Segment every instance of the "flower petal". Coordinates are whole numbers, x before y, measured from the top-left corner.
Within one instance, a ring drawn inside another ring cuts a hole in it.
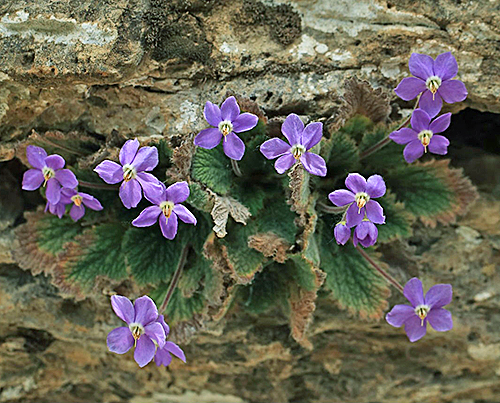
[[[97,200],[94,196],[84,193],[80,193],[78,194],[82,197],[82,201],[85,206],[93,210],[98,211],[102,210],[103,208],[101,204],[98,199]]]
[[[349,228],[353,228],[361,223],[364,217],[365,209],[363,208],[359,210],[357,205],[354,203],[347,209],[346,216],[346,224]]]
[[[434,75],[440,77],[442,81],[448,80],[456,76],[458,72],[458,65],[456,60],[454,56],[450,52],[446,52],[437,56],[434,65]]]
[[[44,181],[44,177],[43,172],[37,169],[30,169],[24,173],[23,178],[22,185],[22,189],[30,191],[38,189],[42,184]]]
[[[447,154],[448,149],[447,149],[450,143],[448,139],[446,137],[439,135],[434,135],[431,139],[428,147],[429,151],[435,154],[443,155]]]
[[[188,184],[185,180],[181,182],[177,182],[169,186],[166,190],[166,196],[165,200],[170,201],[176,204],[184,202],[189,196],[190,192]]]
[[[61,191],[61,199],[60,199],[62,203],[69,204],[73,203],[74,202],[70,199],[74,196],[78,194],[83,195],[87,195],[84,193],[78,193],[75,189],[67,188],[63,187]]]
[[[106,160],[97,165],[94,170],[106,183],[110,184],[114,184],[118,183],[123,180],[123,170],[122,166],[115,162],[108,160]]]
[[[437,118],[430,124],[429,129],[430,130],[435,134],[436,133],[440,133],[444,131],[449,127],[451,119],[451,113],[447,113],[442,115]]]
[[[119,158],[120,162],[122,165],[131,164],[131,163],[136,155],[139,148],[139,141],[136,139],[130,139],[132,140],[127,140],[122,147],[119,154]]]
[[[316,154],[309,152],[307,152],[301,156],[300,160],[304,167],[310,174],[322,177],[326,176],[327,172],[326,162],[322,157]]]
[[[414,140],[418,139],[418,133],[412,129],[410,128],[403,128],[393,132],[389,135],[390,139],[397,143],[398,144],[406,144]]]
[[[130,330],[128,327],[120,327],[113,330],[108,334],[107,339],[107,344],[109,351],[119,354],[123,354],[129,351],[133,347],[134,343],[134,339]]]
[[[134,354],[134,358],[137,363],[141,368],[148,364],[154,357],[156,348],[152,340],[148,337],[143,335],[138,339]]]
[[[158,164],[159,160],[158,153],[158,148],[151,146],[146,146],[140,148],[136,155],[131,164],[136,168],[137,172],[146,171],[150,171],[154,169]]]
[[[289,169],[295,164],[296,160],[290,152],[288,152],[278,158],[275,163],[275,167],[276,171],[280,174],[282,174]]]
[[[440,90],[434,96],[429,90],[425,90],[420,98],[419,104],[419,108],[424,110],[433,119],[440,111],[442,107],[442,99],[440,95]]]
[[[300,143],[302,135],[304,129],[304,125],[298,115],[293,113],[288,115],[281,127],[281,130],[283,134],[287,139],[292,146]]]
[[[48,201],[52,204],[56,204],[59,203],[61,194],[61,186],[58,181],[54,178],[52,178],[47,181],[46,190],[46,197]]]
[[[142,187],[146,199],[154,203],[155,201],[160,199],[164,193],[164,187],[160,181],[153,175],[149,173],[145,172],[139,172],[136,179]]]
[[[273,138],[268,140],[261,144],[260,149],[261,153],[268,159],[273,159],[282,155],[290,151],[291,148],[289,144],[282,140],[277,138]]]
[[[62,169],[65,165],[65,160],[60,155],[54,154],[45,158],[45,165],[48,167],[54,169],[52,170],[57,170]]]
[[[415,314],[414,308],[408,305],[404,305],[400,304],[401,305],[395,305],[392,309],[386,316],[386,321],[392,326],[396,327],[400,327],[409,319],[413,316],[417,316]]]
[[[203,130],[195,137],[194,142],[195,145],[206,149],[212,149],[216,147],[220,142],[223,136],[221,132],[220,132],[218,128],[209,128]]]
[[[46,151],[42,148],[36,146],[28,145],[26,149],[26,155],[29,163],[32,167],[42,170],[45,166],[45,159],[47,155]]]
[[[186,361],[185,355],[182,349],[176,344],[170,341],[167,341],[165,345],[165,348],[172,354],[183,361],[183,362],[187,362]]]
[[[450,103],[461,102],[467,98],[468,92],[463,82],[458,80],[449,80],[442,83],[438,90],[438,94],[443,98],[445,102]]]
[[[164,330],[166,337],[167,337],[170,331],[170,329],[167,323],[165,322],[164,315],[159,315],[157,321],[157,322],[161,324]]]
[[[359,230],[363,229],[363,231],[366,227],[367,234],[362,239],[359,234],[357,235],[359,242],[362,246],[366,248],[371,246],[375,244],[378,236],[378,231],[376,226],[372,223],[368,221],[362,221],[362,223],[356,227],[355,233],[355,235],[359,228]]]
[[[405,148],[403,152],[404,157],[407,162],[410,163],[414,162],[416,159],[420,158],[423,154],[425,149],[420,140],[417,139],[409,143]]]
[[[330,193],[328,197],[329,199],[334,205],[339,206],[344,206],[348,204],[353,203],[355,200],[355,196],[351,191],[343,189],[339,190],[337,190]]]
[[[453,328],[453,322],[451,313],[447,310],[442,308],[435,309],[431,309],[427,316],[427,320],[434,330],[441,332],[448,331]]]
[[[142,199],[142,194],[141,187],[139,183],[136,179],[133,179],[129,181],[124,181],[120,187],[119,192],[119,196],[124,206],[129,209],[131,208],[135,208]]]
[[[440,308],[444,306],[449,304],[452,300],[452,286],[449,284],[437,284],[430,288],[426,294],[425,299],[425,304],[430,306],[432,308]]]
[[[368,179],[367,181],[366,192],[371,198],[375,198],[382,197],[386,192],[386,186],[385,182],[382,177],[383,176],[377,175],[371,175]]]
[[[157,206],[151,206],[144,209],[136,219],[132,221],[132,225],[138,227],[145,227],[153,225],[158,221],[158,217],[161,213],[161,209]]]
[[[127,298],[123,296],[117,295],[112,295],[111,298],[111,302],[112,308],[116,315],[122,320],[128,324],[134,322],[135,316],[135,311],[131,301]]]
[[[230,158],[237,161],[241,160],[244,154],[245,150],[245,146],[243,142],[235,133],[231,132],[223,140],[223,145],[224,153]]]
[[[177,216],[175,213],[171,213],[173,214],[167,220],[165,216],[161,214],[159,221],[161,230],[164,237],[170,240],[174,239],[176,235],[178,227],[178,221]]]
[[[422,109],[417,109],[412,113],[411,122],[411,127],[418,133],[424,130],[429,130],[429,126],[431,118],[430,117],[427,112]]]
[[[425,303],[424,298],[422,283],[418,278],[414,277],[407,282],[404,288],[403,293],[405,297],[409,300],[413,307],[416,307]]]
[[[355,194],[359,192],[365,192],[367,184],[367,183],[364,177],[357,173],[350,173],[347,177],[345,181],[345,186],[349,189]]]
[[[144,327],[145,332],[146,333],[144,334],[157,343],[160,349],[165,345],[166,334],[161,324],[157,322],[153,322]]]
[[[412,77],[407,77],[402,80],[398,85],[395,90],[394,90],[397,96],[406,101],[411,100],[415,98],[421,93],[426,90],[425,82],[418,78]]]
[[[188,224],[192,224],[196,225],[197,221],[195,216],[184,206],[180,204],[176,204],[178,205],[175,205],[173,210],[180,220]]]
[[[249,113],[242,113],[232,122],[233,124],[233,131],[236,133],[247,131],[252,129],[256,126],[258,122],[258,118],[256,115]]]
[[[136,299],[134,305],[135,313],[134,322],[145,326],[157,320],[158,316],[158,311],[156,306],[154,302],[150,297],[146,295]]]
[[[222,121],[220,108],[216,105],[209,101],[207,101],[204,108],[204,115],[207,122],[211,125],[217,127],[221,121]]]
[[[45,211],[46,213],[48,209],[49,210],[51,214],[58,216],[61,219],[65,212],[65,204],[60,201],[59,203],[54,205],[47,202],[46,205]]]
[[[165,347],[162,349],[158,349],[155,356],[155,363],[158,367],[162,365],[167,366],[171,363],[172,359],[172,357]]]
[[[85,208],[83,205],[77,206],[75,203],[71,208],[70,212],[70,216],[75,222],[82,218],[85,214]]]
[[[383,209],[379,203],[373,200],[369,200],[367,204],[366,205],[366,212],[367,218],[371,221],[376,224],[384,224],[385,222],[385,217],[383,214]]]
[[[351,235],[351,230],[344,224],[339,223],[335,226],[334,231],[334,236],[336,240],[337,244],[345,245],[349,239]]]
[[[302,133],[302,138],[301,142],[308,151],[310,149],[320,142],[323,132],[323,124],[320,122],[315,122],[308,124],[305,128]]]
[[[414,342],[420,339],[425,336],[426,332],[426,321],[424,321],[423,326],[421,320],[418,316],[414,315],[408,319],[405,323],[405,331],[408,337],[410,342]]]
[[[70,188],[74,188],[78,186],[78,181],[75,175],[71,170],[67,169],[62,169],[57,171],[56,170],[55,177],[63,187]]]
[[[430,56],[423,54],[413,53],[410,57],[409,64],[409,69],[412,75],[421,79],[425,81],[429,77],[434,75],[434,60]]]
[[[231,96],[224,101],[221,106],[221,116],[222,120],[228,120],[232,122],[236,120],[240,113],[240,109],[234,96]]]

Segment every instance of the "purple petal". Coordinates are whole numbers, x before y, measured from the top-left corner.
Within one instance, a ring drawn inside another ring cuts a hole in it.
[[[422,156],[424,152],[425,149],[420,140],[417,139],[409,143],[405,148],[403,153],[405,160],[409,163],[411,163]]]
[[[241,160],[244,154],[245,150],[245,146],[242,140],[235,134],[231,131],[223,140],[223,145],[224,153],[230,158],[234,160]]]
[[[166,190],[166,196],[165,200],[173,202],[174,204],[178,204],[184,202],[189,196],[190,192],[189,187],[186,181],[177,182],[169,186]]]
[[[290,151],[291,148],[289,144],[280,139],[276,138],[273,138],[266,141],[260,146],[260,150],[263,155],[268,159],[273,159],[282,155]]]
[[[357,239],[356,231],[354,231],[353,239],[353,243],[354,247],[357,247],[359,242],[358,237]]]
[[[31,191],[37,189],[41,186],[44,181],[44,177],[42,171],[41,171],[37,169],[30,169],[24,173],[23,178],[22,185],[22,189]]]
[[[132,221],[132,225],[138,227],[145,227],[153,225],[158,221],[158,217],[161,213],[161,209],[157,206],[151,206],[144,209],[136,219]]]
[[[112,308],[116,315],[122,320],[128,324],[134,322],[135,316],[135,311],[131,301],[127,298],[123,296],[117,295],[112,295],[111,298],[111,302]]]
[[[397,96],[406,101],[411,100],[415,98],[421,93],[426,90],[425,82],[418,78],[412,77],[407,77],[402,80],[399,84],[394,91],[397,95]]]
[[[51,212],[50,213],[59,217],[61,219],[65,212],[65,204],[61,202],[58,202],[60,203],[53,205],[48,202],[47,201],[46,206],[44,211],[47,212],[47,210]]]
[[[258,118],[256,115],[249,113],[242,113],[232,122],[233,124],[233,131],[236,133],[247,131],[252,129],[256,126],[258,122]]]
[[[378,231],[375,225],[368,221],[363,221],[355,228],[355,233],[356,237],[361,245],[366,248],[374,245],[377,239],[378,235]]]
[[[178,205],[175,205],[173,210],[178,217],[183,222],[188,224],[192,224],[196,225],[197,221],[195,216],[184,206],[180,204],[176,204]]]
[[[119,354],[123,354],[129,351],[133,347],[134,343],[134,339],[130,330],[128,327],[120,327],[113,330],[108,334],[107,339],[107,344],[109,351]]]
[[[343,189],[339,190],[337,190],[329,194],[329,199],[334,205],[339,206],[344,206],[348,204],[353,203],[355,200],[355,195],[350,191]]]
[[[221,132],[220,132],[218,128],[209,128],[203,130],[195,137],[194,142],[195,145],[206,149],[212,149],[216,147],[220,142],[223,136]]]
[[[282,174],[289,169],[295,164],[296,160],[290,152],[287,152],[287,153],[281,156],[277,159],[275,163],[275,167],[276,171],[280,174]]]
[[[443,155],[447,154],[447,148],[450,144],[449,140],[445,137],[440,135],[434,135],[431,139],[429,144],[428,147],[429,151],[435,154]]]
[[[404,323],[406,321],[412,317],[412,316],[416,316],[414,308],[408,305],[395,305],[391,311],[386,315],[386,321],[392,326],[397,327],[401,327]]]
[[[424,300],[423,289],[421,281],[417,278],[414,277],[407,282],[405,286],[403,291],[404,295],[409,301],[414,308],[425,303]]]
[[[184,353],[180,347],[174,343],[170,341],[167,341],[165,345],[165,349],[166,349],[172,354],[183,361],[184,362],[186,362],[185,354]]]
[[[85,214],[85,208],[83,205],[77,206],[75,203],[71,208],[70,212],[70,216],[75,222],[82,218]]]
[[[414,129],[408,128],[402,128],[402,129],[392,132],[389,137],[395,142],[398,144],[406,144],[414,140],[418,139],[418,133],[413,130]]]
[[[54,170],[58,170],[63,168],[65,164],[65,160],[59,155],[55,154],[49,156],[45,158],[45,165],[50,168]]]
[[[98,165],[94,170],[106,183],[110,184],[114,184],[118,183],[123,180],[123,171],[122,166],[115,162],[109,160],[105,160]]]
[[[155,345],[152,340],[148,337],[143,335],[138,339],[134,354],[134,358],[137,363],[141,368],[148,364],[153,358],[155,354]]]
[[[382,176],[378,175],[373,175],[368,178],[365,192],[372,198],[376,198],[381,197],[386,193],[386,186]]]
[[[164,315],[159,315],[157,321],[157,322],[161,324],[164,330],[166,337],[167,337],[170,331],[168,324],[165,322]]]
[[[427,316],[427,320],[434,330],[441,332],[448,331],[453,328],[453,322],[451,313],[447,310],[442,308],[435,309],[431,309]]]
[[[468,94],[467,90],[463,82],[456,80],[449,80],[442,83],[438,90],[438,94],[443,98],[445,102],[450,103],[460,102],[466,99]]]
[[[345,184],[347,188],[351,190],[354,194],[361,192],[365,192],[367,184],[367,183],[364,177],[357,173],[350,173],[347,177],[345,181]]]
[[[162,365],[167,366],[171,363],[172,359],[172,357],[165,347],[162,349],[158,349],[155,356],[155,363],[158,367]]]
[[[423,54],[414,53],[410,56],[409,65],[409,69],[412,75],[421,79],[425,81],[429,77],[434,75],[434,70],[433,68],[434,64],[434,60],[430,56]]]
[[[296,114],[292,113],[293,114],[288,115],[283,124],[281,128],[282,133],[287,139],[292,146],[297,144],[301,144],[302,133],[304,129],[304,125],[300,118]]]
[[[369,200],[365,207],[366,208],[366,212],[367,218],[371,221],[376,224],[384,224],[385,222],[385,217],[383,214],[383,209],[379,203],[373,200]]]
[[[344,224],[339,223],[335,226],[334,231],[334,236],[336,240],[337,244],[345,245],[349,239],[351,235],[351,230]]]
[[[136,139],[132,139],[134,140],[129,140],[125,142],[120,151],[119,156],[120,163],[123,165],[130,164],[134,159],[139,148],[139,141]]]
[[[322,157],[316,154],[309,152],[307,152],[301,156],[300,160],[304,167],[310,174],[322,177],[326,176],[327,172],[326,162]]]
[[[61,194],[61,187],[59,183],[55,178],[52,178],[47,181],[46,190],[46,197],[48,201],[52,204],[56,204],[59,203]]]
[[[131,208],[135,208],[142,199],[142,194],[141,187],[138,181],[133,179],[129,181],[124,181],[120,187],[119,196],[123,203],[125,207],[129,209]]]
[[[364,208],[359,210],[358,207],[355,202],[347,209],[346,216],[346,224],[349,228],[353,228],[361,223],[364,217],[365,210]]]
[[[170,240],[174,239],[176,235],[178,227],[178,223],[177,216],[175,213],[171,213],[173,214],[167,220],[165,216],[161,214],[159,221],[161,230],[164,237]]]
[[[102,210],[103,208],[100,202],[94,196],[84,193],[80,193],[78,194],[82,197],[82,201],[85,206],[93,210],[98,211]]]
[[[156,306],[153,300],[149,297],[145,295],[135,300],[134,306],[135,312],[134,322],[145,326],[155,321],[158,317],[158,311]]]
[[[158,155],[158,148],[151,146],[147,146],[140,148],[136,155],[131,164],[136,168],[137,172],[146,171],[150,171],[154,169],[158,164],[159,160]]]
[[[164,188],[159,180],[153,175],[149,173],[143,172],[139,172],[136,179],[140,184],[144,192],[145,197],[150,201],[154,203],[156,199],[157,200],[162,197],[164,192]]]
[[[456,60],[454,56],[449,52],[447,52],[442,54],[438,55],[434,63],[434,75],[440,77],[442,81],[448,80],[456,76],[458,72],[458,65]]]
[[[424,130],[429,130],[429,126],[431,118],[430,117],[427,112],[422,109],[416,109],[413,113],[411,119],[411,123],[412,129],[413,129],[418,133]]]
[[[166,187],[164,183],[160,182],[158,182],[159,188],[162,190],[158,192],[156,190],[152,193],[148,193],[147,197],[146,197],[150,202],[154,204],[159,205],[164,201],[166,201]],[[141,173],[141,180],[144,181],[144,176],[142,175],[149,175],[151,174]]]
[[[67,169],[60,169],[62,170],[58,170],[55,174],[55,177],[63,187],[70,188],[74,188],[78,186],[78,181],[75,175],[71,170]]]
[[[444,131],[449,127],[451,119],[451,113],[446,113],[437,118],[430,124],[429,129],[430,130],[435,134],[436,133],[440,133]]]
[[[449,304],[452,300],[452,286],[448,284],[437,284],[430,288],[426,294],[425,299],[425,304],[430,306],[432,308],[440,308],[444,306]]]
[[[442,99],[440,95],[440,91],[433,96],[433,95],[429,90],[425,90],[422,95],[419,102],[419,108],[425,110],[431,118],[434,118],[440,111],[442,107]]]
[[[410,342],[414,342],[420,339],[425,336],[426,332],[426,321],[422,324],[421,320],[418,316],[414,315],[408,319],[405,323],[405,330]]]
[[[144,327],[145,332],[146,333],[144,334],[157,343],[160,349],[165,345],[165,341],[166,335],[164,330],[161,324],[157,322],[153,322]]]
[[[26,149],[26,155],[29,163],[32,167],[42,170],[45,166],[45,159],[47,156],[47,154],[43,148],[35,146],[29,145]]]
[[[314,122],[307,125],[302,133],[302,143],[307,151],[313,147],[320,142],[323,132],[323,124],[320,122]]]
[[[240,113],[240,109],[234,96],[231,96],[224,101],[221,106],[221,116],[222,120],[228,120],[232,122],[236,120]]]
[[[78,194],[78,193],[75,189],[67,188],[63,187],[61,191],[61,202],[65,203],[66,204],[70,204],[74,202],[70,199],[74,196]],[[86,195],[88,194],[82,193],[79,194],[82,195]]]
[[[204,108],[204,115],[207,122],[211,125],[217,127],[222,120],[221,116],[221,112],[219,107],[209,101],[207,101]]]

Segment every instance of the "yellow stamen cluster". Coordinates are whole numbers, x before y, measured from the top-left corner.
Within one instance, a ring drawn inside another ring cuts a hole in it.
[[[77,194],[77,195],[72,196],[71,199],[74,203],[77,207],[81,206],[82,202],[82,198],[81,196]]]
[[[295,145],[291,148],[291,152],[293,156],[296,160],[299,160],[300,158],[306,151],[305,147],[301,145]]]
[[[435,95],[437,92],[442,82],[441,78],[437,76],[432,76],[426,79],[426,85],[429,90],[433,95],[433,100],[435,99]]]
[[[127,164],[123,166],[123,177],[124,181],[128,182],[136,177],[137,173],[136,168],[129,164]]]
[[[44,167],[42,170],[42,171],[44,178],[44,186],[46,185],[47,181],[55,176],[55,171],[52,169],[48,167]]]
[[[221,122],[220,122],[218,127],[220,132],[222,133],[225,138],[229,133],[231,133],[233,129],[233,125],[231,121],[225,120]]]
[[[427,147],[430,143],[431,139],[433,135],[433,132],[429,130],[422,130],[418,135],[418,137],[424,147],[425,152],[427,152]]]
[[[370,199],[370,197],[367,193],[363,192],[360,192],[355,195],[356,206],[357,204],[358,208],[358,213],[360,213],[361,208],[363,208]]]
[[[131,332],[134,339],[134,346],[135,346],[137,341],[145,331],[143,326],[141,324],[137,323],[131,323],[129,326],[129,328]]]
[[[426,305],[420,305],[415,308],[415,312],[417,316],[421,319],[421,326],[425,325],[424,324],[424,321],[428,314],[430,310],[430,307]]]
[[[173,211],[174,205],[174,203],[169,201],[164,201],[159,206],[162,211],[162,212],[167,219],[170,217]]]

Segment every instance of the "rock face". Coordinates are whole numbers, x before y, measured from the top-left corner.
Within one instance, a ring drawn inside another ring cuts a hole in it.
[[[21,271],[9,253],[16,241],[12,230],[21,222],[23,209],[33,209],[42,201],[34,195],[19,191],[22,167],[15,158],[15,146],[33,131],[57,130],[107,138],[117,132],[127,137],[179,137],[204,128],[202,109],[207,99],[218,103],[227,91],[236,91],[257,101],[270,118],[293,112],[327,119],[335,113],[335,103],[345,79],[355,75],[389,91],[408,73],[407,64],[411,51],[435,55],[450,50],[459,61],[459,76],[470,90],[468,100],[453,109],[454,113],[466,107],[500,114],[500,5],[496,1],[318,0],[277,1],[157,0],[71,0],[63,2],[11,0],[0,6],[0,216],[0,402],[44,402],[129,401],[133,402],[352,401],[464,402],[500,400],[500,205],[489,193],[500,183],[497,169],[474,209],[455,226],[428,229],[417,224],[411,248],[396,244],[382,251],[392,263],[393,274],[402,280],[418,274],[427,286],[442,282],[454,284],[454,330],[444,334],[433,332],[417,344],[410,344],[402,331],[380,323],[363,323],[325,301],[320,304],[310,331],[313,350],[305,350],[291,339],[286,321],[276,311],[257,317],[233,310],[221,325],[197,336],[185,349],[189,363],[175,362],[166,370],[150,366],[140,371],[129,353],[122,357],[107,352],[105,335],[118,324],[104,295],[78,303],[62,298],[47,278]],[[475,172],[483,166],[477,153],[473,163],[463,163]],[[487,165],[498,166],[498,156],[489,154]],[[393,103],[394,113],[408,104]],[[390,304],[403,302],[396,294]]]

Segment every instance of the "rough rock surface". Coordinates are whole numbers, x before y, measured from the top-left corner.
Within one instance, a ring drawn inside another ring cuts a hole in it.
[[[61,298],[46,278],[19,270],[9,253],[15,241],[12,230],[21,220],[23,208],[32,209],[41,200],[19,191],[22,168],[14,159],[16,144],[32,131],[56,130],[109,137],[115,130],[128,137],[181,136],[203,128],[202,107],[207,99],[218,102],[227,91],[237,91],[258,101],[269,117],[295,112],[328,118],[335,113],[335,102],[344,80],[354,74],[388,90],[408,74],[407,63],[412,50],[433,55],[451,50],[457,58],[470,97],[462,104],[454,106],[454,113],[466,107],[500,114],[500,5],[497,1],[321,0],[274,1],[240,0],[86,0],[50,1],[3,0],[0,7],[0,255],[0,402],[67,402],[110,401],[150,402],[335,401],[480,402],[500,401],[500,204],[490,195],[498,192],[498,157],[489,154],[487,162],[476,153],[472,162],[463,157],[459,160],[484,183],[484,193],[474,209],[456,225],[434,229],[416,228],[411,250],[402,251],[396,245],[383,251],[391,261],[394,274],[403,280],[417,274],[428,284],[450,281],[454,286],[454,331],[443,334],[434,332],[416,344],[409,344],[403,332],[380,323],[363,323],[324,301],[319,307],[311,331],[312,352],[304,349],[291,340],[286,320],[274,312],[257,317],[232,310],[222,325],[198,336],[186,349],[188,364],[176,362],[167,370],[149,366],[140,372],[129,354],[119,356],[108,353],[104,342],[107,332],[118,324],[104,296],[77,303]],[[486,163],[496,177],[486,180],[476,173]],[[396,294],[390,304],[402,302]]]

